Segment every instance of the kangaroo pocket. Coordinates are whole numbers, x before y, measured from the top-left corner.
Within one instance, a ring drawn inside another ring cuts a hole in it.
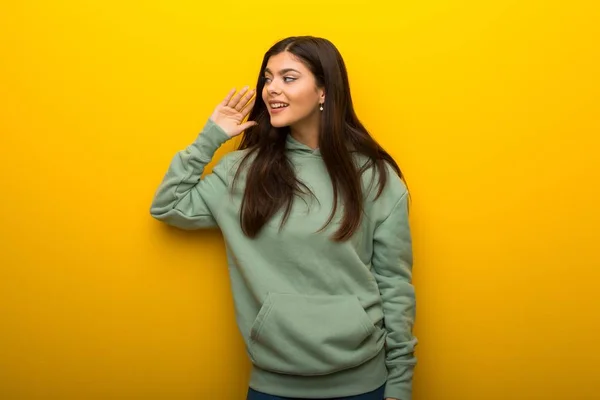
[[[312,296],[293,294],[283,294],[269,293],[251,328],[248,350],[253,363],[260,368],[278,373],[300,375],[323,375],[357,366],[374,357],[383,346],[383,340],[379,340],[380,336],[374,333],[377,329],[355,296],[345,295],[326,295]]]

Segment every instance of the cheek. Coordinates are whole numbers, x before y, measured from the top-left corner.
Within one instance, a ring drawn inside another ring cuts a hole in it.
[[[262,92],[262,98],[264,103],[267,104],[268,95],[266,87],[267,86],[263,87]]]
[[[311,90],[304,89],[290,94],[289,96],[297,106],[303,109],[312,109],[318,100],[316,94]]]

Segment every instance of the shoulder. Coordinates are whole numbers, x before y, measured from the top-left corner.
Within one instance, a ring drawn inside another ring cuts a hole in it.
[[[223,155],[219,163],[223,163],[225,165],[230,166],[240,161],[247,154],[247,150],[235,150],[227,153]]]
[[[409,193],[408,187],[404,180],[400,177],[392,165],[387,162],[383,161],[383,171],[374,164],[369,165],[367,157],[363,157],[360,161],[359,168],[367,166],[361,176],[365,205],[365,210],[376,220],[384,218],[392,212],[396,208],[398,204],[408,199]],[[384,185],[380,193],[380,183]],[[386,176],[381,176],[382,172]]]
[[[223,156],[220,162],[227,168],[229,173],[235,173],[239,169],[242,164],[246,165],[252,162],[256,154],[251,152],[248,148],[243,150],[236,150],[229,152]]]
[[[408,187],[402,177],[399,176],[397,172],[391,164],[385,161],[383,163],[383,171],[374,163],[369,163],[370,159],[363,155],[356,155],[355,157],[359,171],[363,171],[361,175],[361,179],[366,197],[368,201],[375,201],[379,188],[378,184],[381,179],[385,179],[385,187],[379,197],[387,197],[399,199],[408,194]],[[381,176],[382,171],[385,176]]]
[[[386,188],[384,191],[385,193],[386,189],[389,193],[387,195],[398,200],[408,195],[408,187],[405,181],[401,178],[393,167],[387,162],[384,163],[387,176]]]
[[[244,149],[246,150],[237,150],[231,151],[223,155],[216,164],[212,171],[222,176],[225,181],[229,184],[233,182],[236,176],[243,180],[245,179],[245,172],[255,156],[254,154],[251,154],[250,150]],[[243,166],[243,170],[239,170]]]

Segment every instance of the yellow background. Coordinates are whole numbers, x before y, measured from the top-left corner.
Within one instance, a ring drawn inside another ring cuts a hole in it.
[[[149,204],[172,156],[192,141],[214,107],[232,86],[254,85],[263,53],[275,41],[293,33],[328,36],[347,60],[357,111],[374,136],[394,155],[407,175],[413,198],[412,213],[418,310],[416,333],[420,340],[414,392],[416,400],[599,399],[600,348],[599,161],[600,110],[599,7],[595,1],[389,1],[216,2],[102,1],[64,0],[55,2],[5,1],[0,8],[0,227],[0,399],[244,399],[249,367],[234,320],[222,239],[218,232],[179,232],[149,218]],[[217,158],[233,148],[233,141],[218,151]]]

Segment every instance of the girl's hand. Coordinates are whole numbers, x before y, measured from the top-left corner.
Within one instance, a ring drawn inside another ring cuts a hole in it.
[[[232,89],[225,98],[215,109],[210,119],[225,131],[226,134],[231,138],[240,134],[248,128],[258,124],[253,121],[242,122],[250,112],[255,102],[254,93],[255,95],[255,89],[249,91],[246,85],[240,92],[236,93],[236,89]]]

